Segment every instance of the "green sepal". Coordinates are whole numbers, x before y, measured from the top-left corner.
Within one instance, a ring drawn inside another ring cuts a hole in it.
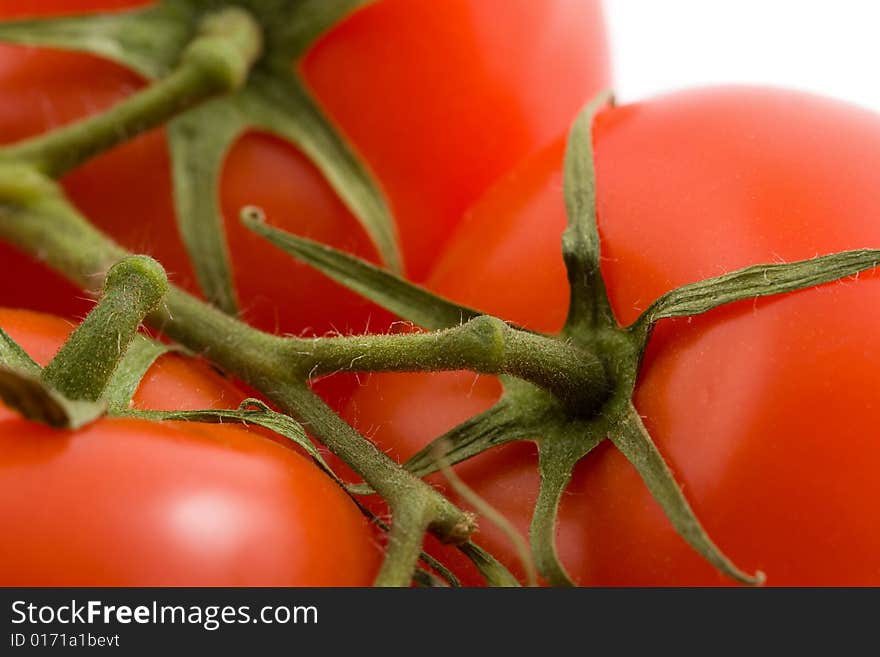
[[[131,343],[104,390],[102,397],[107,403],[109,414],[117,414],[128,410],[132,399],[146,373],[159,357],[177,348],[167,345],[138,334]]]
[[[486,581],[487,586],[492,587],[517,588],[522,584],[490,553],[471,541],[458,546],[458,549],[472,561]]]
[[[645,427],[637,410],[629,403],[628,408],[610,432],[608,437],[634,467],[646,485],[652,496],[661,507],[678,534],[698,553],[722,573],[741,583],[759,586],[765,580],[762,572],[750,575],[742,571],[713,543],[695,515],[681,489]]]
[[[233,99],[223,98],[212,101],[178,117],[169,124],[168,139],[171,157],[174,197],[178,227],[189,254],[200,286],[208,300],[231,315],[237,313],[237,303],[224,221],[220,204],[218,183],[225,158],[234,141],[247,129],[247,119]]]
[[[260,211],[254,207],[243,211],[242,220],[249,229],[264,237],[283,251],[313,267],[333,280],[402,318],[428,329],[437,330],[458,326],[467,321],[481,315],[479,311],[455,304],[368,262],[326,245],[291,234],[266,223]]]
[[[455,574],[439,561],[427,553],[423,552],[420,558],[423,563],[438,574],[439,578],[419,568],[416,571],[416,577],[421,573],[426,573],[433,579],[440,579],[446,585],[450,587],[457,588],[461,588],[461,583]]]
[[[289,17],[269,26],[273,42],[277,44],[273,51],[273,62],[288,65],[290,61],[300,59],[318,38],[358,9],[372,3],[376,0],[295,0],[290,4],[295,5],[292,11],[288,8]],[[248,4],[270,6],[278,3],[279,0],[245,0]],[[291,0],[280,0],[283,5]]]
[[[165,75],[177,64],[181,53],[195,32],[197,11],[193,3],[172,1],[162,3],[145,9],[112,13],[92,14],[0,22],[0,41],[31,46],[38,46],[89,53],[121,64],[150,79],[156,79]]]
[[[421,568],[416,568],[413,574],[413,585],[418,588],[443,588],[447,586],[444,580],[430,572]]]
[[[862,249],[842,252],[789,263],[765,264],[751,266],[717,277],[706,279],[671,290],[656,300],[636,321],[629,329],[633,334],[648,338],[652,325],[663,318],[686,317],[698,315],[730,303],[802,290],[857,275],[861,272],[875,268],[880,262],[880,249]]]
[[[617,323],[610,306],[600,268],[600,245],[596,214],[596,181],[592,130],[595,116],[614,100],[611,91],[602,91],[579,114],[570,131],[565,155],[563,188],[568,225],[563,234],[562,247],[570,289],[570,303],[564,331],[572,333],[591,329],[598,326],[615,328]]]
[[[151,79],[162,77],[178,62],[181,53],[194,34],[200,17],[216,9],[218,4],[212,0],[165,0],[147,8],[59,17],[26,19],[0,22],[0,41],[88,53],[119,63]],[[277,65],[291,65],[303,56],[315,41],[357,9],[374,0],[241,0],[237,4],[257,17],[263,24],[273,45],[269,58]]]
[[[575,586],[574,581],[562,564],[557,551],[556,540],[559,506],[563,495],[570,481],[575,465],[606,438],[601,426],[591,426],[585,433],[574,436],[568,432],[551,430],[537,440],[539,451],[539,471],[540,477],[539,492],[533,514],[529,532],[532,552],[539,572],[553,586]]]
[[[24,349],[16,342],[0,327],[0,367],[18,371],[30,375],[38,377],[42,368],[24,351]]]
[[[530,384],[514,380],[510,377],[501,377],[505,387],[505,393],[491,408],[454,427],[435,439],[406,462],[403,466],[416,476],[423,477],[438,471],[437,456],[439,448],[445,461],[450,465],[455,465],[492,448],[514,441],[534,438],[542,434],[551,418],[546,411],[547,405],[556,406],[551,396]]]
[[[400,273],[403,269],[402,257],[399,249],[396,225],[383,195],[372,176],[339,132],[324,114],[300,79],[288,66],[267,72],[259,70],[253,72],[247,88],[241,93],[241,102],[252,125],[292,143],[310,159],[358,220],[375,245],[384,264],[393,272]]]
[[[385,263],[394,271],[401,271],[401,264],[394,221],[381,193],[366,170],[316,105],[294,74],[280,71],[273,75],[254,70],[246,88],[234,96],[217,99],[172,121],[168,133],[171,154],[177,221],[202,289],[208,299],[227,313],[235,314],[237,306],[230,255],[219,197],[219,182],[225,157],[236,139],[250,129],[262,130],[294,144],[312,161],[358,219],[376,246]]]
[[[443,447],[438,444],[436,458],[440,471],[452,489],[479,514],[482,519],[487,520],[496,526],[505,536],[512,545],[525,571],[527,584],[531,586],[537,586],[537,575],[528,544],[523,537],[506,517],[475,491],[466,484],[448,464],[442,454]]]
[[[259,399],[250,398],[242,401],[238,409],[217,409],[174,411],[130,410],[121,415],[158,421],[182,421],[212,423],[237,422],[245,425],[252,424],[268,429],[287,439],[303,450],[327,473],[338,483],[344,487],[344,483],[331,469],[315,446],[309,439],[303,427],[291,417],[274,411]]]
[[[102,416],[107,408],[103,401],[96,402],[71,400],[53,389],[41,380],[42,368],[0,327],[0,397],[7,406],[14,409],[25,418],[57,428],[75,429],[85,425]]]
[[[53,389],[32,373],[5,367],[0,367],[0,397],[7,406],[14,409],[26,419],[42,423],[55,428],[76,429],[92,422],[104,415],[106,408],[105,401],[71,400]]]

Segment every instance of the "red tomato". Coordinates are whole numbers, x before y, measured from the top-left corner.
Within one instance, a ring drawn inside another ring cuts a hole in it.
[[[596,0],[385,0],[370,4],[325,36],[308,54],[301,65],[304,76],[318,98],[370,164],[389,195],[398,223],[410,276],[422,280],[465,210],[499,177],[529,152],[549,141],[568,124],[584,102],[609,83],[608,62],[600,3]]]
[[[342,490],[302,456],[258,435],[233,426],[175,422],[156,423],[130,419],[103,419],[76,431],[59,431],[25,420],[0,405],[0,519],[5,529],[0,544],[0,584],[7,586],[256,586],[369,585],[376,573],[380,555],[367,522]],[[162,409],[223,408],[237,404],[242,394],[203,364],[194,364],[177,355],[164,355],[150,368],[134,400],[137,407]],[[39,362],[47,363],[72,328],[62,319],[24,311],[1,310],[0,325]]]
[[[880,364],[880,279],[871,271],[854,280],[719,309],[697,318],[662,322],[652,337],[635,395],[636,406],[709,534],[745,571],[763,570],[770,585],[880,585],[880,525],[875,518],[880,496],[880,446],[875,435],[880,416],[875,383]],[[628,324],[655,298],[673,287],[760,262],[788,261],[880,244],[880,117],[867,111],[800,93],[744,88],[681,93],[600,113],[594,131],[603,271],[617,319]],[[429,282],[440,293],[538,329],[557,330],[564,320],[568,296],[559,243],[565,220],[561,187],[561,139],[510,173],[470,212]],[[679,538],[628,462],[606,443],[579,465],[562,504],[558,538],[562,560],[579,583],[610,585],[715,585],[728,583]],[[442,431],[492,404],[499,386],[470,374],[373,376],[349,406],[348,415],[399,458],[407,458]],[[534,448],[513,444],[461,465],[462,477],[526,533],[537,486]],[[509,544],[493,526],[484,523],[479,540],[515,567]]]
[[[493,0],[382,0],[360,10],[322,37],[301,63],[302,73],[316,96],[375,173],[395,212],[410,273],[422,276],[465,209],[498,175],[564,127],[584,100],[608,81],[606,53],[597,0]],[[273,224],[374,260],[377,256],[368,238],[316,169],[294,148],[269,135],[249,133],[234,145],[223,170],[221,196],[243,316],[261,328],[295,333],[385,329],[391,316],[290,258],[240,226],[237,212],[246,204],[262,205]],[[175,282],[194,290],[194,278],[174,222],[169,177],[169,160],[161,129],[114,150],[66,177],[64,183],[73,200],[95,223],[133,250],[151,253],[164,264]],[[0,54],[0,143],[18,140],[105,108],[143,85],[141,79],[122,68],[84,55],[4,46]],[[89,304],[74,289],[1,246],[4,271],[20,273],[0,281],[0,302],[75,315],[85,313]],[[69,12],[145,4],[137,1],[64,0],[41,5],[41,13]],[[34,13],[31,0],[13,0],[0,7],[0,19]]]

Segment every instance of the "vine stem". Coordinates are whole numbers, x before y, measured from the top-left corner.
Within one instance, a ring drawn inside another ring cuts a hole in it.
[[[477,529],[473,516],[459,509],[427,484],[405,470],[354,429],[311,391],[304,377],[284,357],[288,339],[270,335],[248,326],[172,286],[166,298],[166,307],[148,318],[148,322],[175,340],[204,355],[264,394],[284,411],[302,423],[306,430],[356,471],[388,503],[393,515],[392,533],[398,542],[417,540],[420,547],[426,525],[443,541],[457,543],[465,541]],[[383,567],[383,578],[389,578],[388,572],[399,573],[406,569],[409,574],[401,585],[408,585],[417,555],[405,564]],[[412,553],[401,549],[389,552],[386,561],[408,560]],[[413,507],[423,510],[414,514]]]
[[[579,414],[589,414],[598,409],[611,389],[602,361],[593,353],[570,343],[512,327],[498,318],[482,315],[456,327],[436,332],[384,335],[367,335],[310,339],[286,338],[284,347],[292,363],[304,376],[317,376],[344,371],[423,371],[468,370],[484,374],[507,374],[533,383],[548,390]]]
[[[338,416],[309,389],[299,370],[288,361],[287,338],[268,335],[231,317],[171,285],[161,308],[148,316],[146,322],[192,350],[201,353],[260,392],[301,423],[316,438],[355,470],[391,506],[393,522],[392,533],[398,545],[421,545],[425,526],[446,542],[463,543],[476,529],[473,515],[459,509],[437,491],[402,468]],[[109,267],[130,254],[91,225],[65,198],[59,186],[29,166],[0,165],[0,237],[33,255],[44,259],[46,264],[89,291],[102,282]],[[408,585],[419,553],[402,547],[389,550],[379,582],[384,585]]]
[[[42,380],[70,399],[96,401],[101,397],[145,316],[159,306],[161,300],[169,287],[164,269],[154,260],[146,256],[133,256],[117,262],[109,271],[105,280],[102,298],[42,372]]]
[[[374,582],[375,586],[408,586],[411,579],[411,571],[408,564],[417,562],[421,554],[422,538],[429,525],[428,514],[417,505],[410,505],[399,508],[396,513],[392,510],[394,520],[387,537],[386,558]]]
[[[201,23],[196,37],[183,53],[180,64],[167,76],[104,112],[53,131],[0,149],[0,161],[31,165],[44,174],[56,178],[74,169],[96,155],[164,123],[174,116],[208,99],[237,90],[244,83],[251,68],[262,52],[262,35],[259,25],[246,11],[236,8],[228,8],[206,16]]]

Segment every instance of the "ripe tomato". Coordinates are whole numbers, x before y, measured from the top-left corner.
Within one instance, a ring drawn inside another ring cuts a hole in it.
[[[421,277],[467,206],[504,170],[562,129],[586,98],[608,82],[607,60],[598,0],[383,0],[364,7],[324,35],[301,62],[301,72],[316,97],[378,177],[398,221],[404,253],[411,274]],[[273,224],[374,260],[378,256],[365,234],[316,169],[296,149],[267,134],[249,133],[235,144],[223,169],[221,197],[243,315],[260,328],[292,332],[358,331],[388,326],[390,316],[280,252],[239,225],[238,210],[248,203],[263,206]],[[124,145],[64,178],[65,188],[85,214],[131,249],[152,254],[163,263],[174,281],[194,290],[194,277],[174,224],[167,151],[161,129]],[[17,140],[105,108],[143,85],[135,74],[85,55],[3,46],[0,55],[0,143]],[[73,314],[84,313],[89,305],[73,289],[0,246],[5,271],[22,273],[0,282],[0,302]],[[40,4],[43,14],[146,4],[135,0],[63,0]],[[34,13],[30,0],[12,0],[0,6],[0,19]]]
[[[5,529],[0,544],[0,584],[7,586],[69,586],[368,585],[377,571],[379,556],[368,523],[339,487],[302,456],[258,435],[233,426],[107,418],[75,431],[59,431],[23,419],[0,405],[0,518]],[[154,409],[223,408],[238,404],[242,394],[203,364],[195,364],[177,355],[163,355],[147,373],[134,400],[135,406]],[[40,363],[47,363],[72,328],[62,319],[24,311],[1,310],[0,325]]]
[[[422,280],[463,212],[500,176],[524,155],[552,139],[571,119],[585,101],[609,83],[608,62],[600,5],[596,0],[384,0],[370,4],[332,31],[314,46],[302,63],[303,74],[321,102],[373,168],[389,196],[397,219],[410,276]]]
[[[697,318],[662,322],[652,337],[635,395],[635,404],[711,537],[745,571],[764,570],[770,585],[880,584],[880,525],[875,516],[880,497],[880,445],[875,436],[880,414],[875,382],[880,363],[880,279],[871,271],[854,280],[719,309]],[[673,287],[756,263],[793,260],[880,244],[880,117],[860,109],[800,93],[732,87],[685,93],[603,111],[594,126],[602,265],[614,311],[622,324],[630,323],[655,298]],[[436,268],[429,285],[447,296],[540,330],[557,330],[564,320],[569,292],[559,250],[565,220],[561,183],[564,142],[560,139],[509,174],[471,211]],[[610,585],[715,585],[728,583],[678,537],[632,467],[606,443],[579,465],[562,504],[558,538],[562,561],[579,583]],[[346,414],[401,459],[411,455],[439,433],[492,404],[500,389],[495,381],[469,374],[373,376],[351,402]],[[537,484],[535,449],[515,443],[459,466],[463,478],[526,533]],[[483,525],[481,541],[515,567],[509,545],[493,526]]]

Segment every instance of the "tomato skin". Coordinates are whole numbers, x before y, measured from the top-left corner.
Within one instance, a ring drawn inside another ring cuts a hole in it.
[[[75,431],[58,431],[23,419],[0,405],[0,518],[6,530],[0,543],[0,585],[9,586],[368,586],[377,572],[380,554],[365,518],[334,482],[300,454],[254,433],[232,426],[106,418]],[[164,355],[150,368],[133,402],[140,408],[225,408],[238,403],[242,393],[204,365],[196,366],[177,355]],[[0,310],[0,325],[42,364],[50,359],[72,327],[63,319],[25,311]]]
[[[20,419],[0,423],[4,496],[0,509],[6,527],[15,528],[2,543],[0,577],[5,586],[318,586],[369,585],[379,554],[372,546],[366,521],[335,484],[301,456],[274,443],[235,428],[107,419],[68,436]]]
[[[306,80],[330,116],[336,120],[375,172],[392,202],[411,278],[422,281],[463,213],[493,182],[529,152],[546,143],[567,126],[582,105],[610,82],[609,67],[600,2],[591,0],[386,0],[368,5],[337,26],[311,49],[300,66]]]
[[[745,571],[764,570],[769,585],[877,585],[880,581],[880,525],[878,521],[880,446],[874,438],[880,415],[874,383],[880,362],[880,281],[873,270],[849,280],[785,296],[735,304],[696,318],[662,322],[650,340],[634,403],[712,539]],[[869,112],[801,93],[747,88],[728,88],[682,93],[602,112],[594,129],[603,271],[617,319],[628,324],[657,296],[676,286],[760,262],[791,261],[819,254],[880,245],[880,187],[880,118]],[[565,220],[561,187],[562,139],[508,174],[469,214],[428,282],[436,291],[538,329],[555,330],[563,322],[568,295],[558,246]],[[729,585],[678,537],[627,461],[606,442],[578,466],[562,505],[558,539],[562,561],[579,583],[605,585]],[[404,459],[444,429],[492,403],[498,390],[480,382],[463,402],[461,394],[473,374],[426,375],[375,375],[355,396],[346,413],[385,447]],[[508,495],[534,500],[536,483],[534,450],[508,446],[463,465],[463,478],[525,532],[531,505],[511,507]],[[514,566],[508,541],[485,522],[477,539]],[[514,450],[503,476],[492,468]],[[421,403],[406,405],[405,392]]]
[[[375,172],[395,211],[410,273],[422,277],[465,208],[506,168],[564,127],[584,100],[607,82],[607,58],[597,1],[568,0],[487,2],[483,0],[382,0],[359,11],[326,34],[301,63],[302,71],[315,96]],[[221,197],[243,317],[261,329],[295,333],[384,331],[392,317],[284,254],[239,225],[239,210],[249,203],[265,208],[270,223],[376,261],[377,255],[367,236],[314,166],[293,147],[265,134],[249,133],[234,145],[222,172]],[[64,186],[77,206],[97,225],[132,250],[149,253],[163,263],[174,282],[195,291],[195,279],[173,217],[168,154],[162,129],[119,147],[65,177]],[[106,108],[142,86],[143,81],[121,67],[79,54],[0,46],[0,142],[12,142]],[[0,246],[0,260],[22,275],[0,281],[0,303],[79,316],[88,311],[89,303],[81,294],[5,246]],[[134,0],[66,0],[47,4],[42,13],[119,8],[145,4]],[[15,0],[0,7],[0,19],[33,13],[33,2]],[[393,36],[397,45],[391,53],[385,40]],[[481,157],[461,156],[478,150]]]

